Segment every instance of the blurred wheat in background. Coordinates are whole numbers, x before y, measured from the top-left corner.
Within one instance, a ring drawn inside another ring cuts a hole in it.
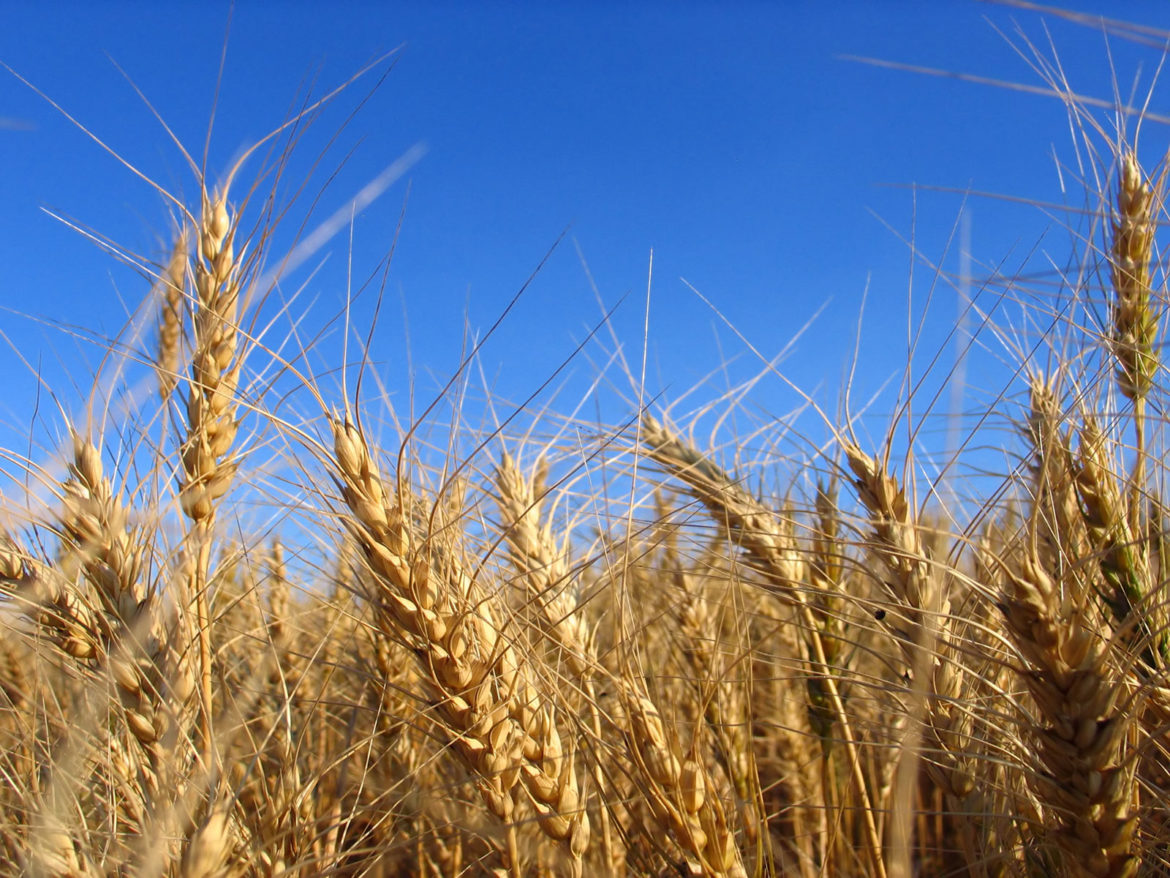
[[[667,400],[643,400],[612,425],[537,404],[467,403],[480,338],[446,388],[407,413],[395,409],[370,363],[370,327],[345,324],[345,362],[316,364],[310,315],[277,294],[286,258],[272,246],[284,210],[282,166],[317,104],[294,116],[213,183],[194,159],[195,199],[168,194],[171,246],[142,281],[142,317],[108,345],[89,407],[60,413],[60,446],[48,458],[6,448],[0,567],[0,853],[4,874],[42,876],[480,875],[1129,876],[1170,874],[1170,552],[1161,350],[1168,296],[1158,242],[1166,219],[1164,142],[1136,142],[1140,119],[1114,107],[1112,130],[1055,80],[1043,85],[1067,101],[1083,156],[1086,207],[1058,282],[1030,288],[1026,278],[988,278],[971,305],[978,340],[1011,361],[1014,386],[989,394],[951,457],[914,439],[940,417],[910,381],[875,441],[872,416],[804,397],[825,441],[764,421],[727,434],[738,392],[682,418]],[[1021,339],[979,302],[1021,302],[1044,332]],[[960,463],[986,445],[1010,448],[998,471]],[[639,396],[638,366],[624,374]],[[139,393],[147,372],[158,392]]]

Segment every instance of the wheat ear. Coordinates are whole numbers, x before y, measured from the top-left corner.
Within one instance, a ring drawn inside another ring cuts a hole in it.
[[[128,727],[157,766],[159,756],[153,747],[167,729],[166,712],[159,703],[159,691],[163,683],[164,639],[155,619],[156,606],[141,582],[145,547],[138,532],[129,526],[128,514],[103,472],[100,454],[92,443],[74,431],[69,477],[64,486],[64,510],[61,516],[61,531],[67,551],[62,560],[79,565],[96,594],[102,611],[92,614],[100,629],[102,651],[108,658],[111,675],[118,686]]]
[[[1117,364],[1118,385],[1123,395],[1132,401],[1136,443],[1136,450],[1129,492],[1128,514],[1130,527],[1135,531],[1141,528],[1140,514],[1145,483],[1146,449],[1146,401],[1155,384],[1159,366],[1157,349],[1158,319],[1151,283],[1151,263],[1153,255],[1156,211],[1160,210],[1165,171],[1157,181],[1148,181],[1131,149],[1121,153],[1116,207],[1112,224],[1113,237],[1109,251],[1113,296],[1109,342]]]
[[[176,236],[167,266],[155,286],[159,309],[156,365],[160,396],[164,401],[168,399],[178,380],[181,341],[183,329],[184,297],[189,257],[189,245],[188,234],[185,228]]]
[[[1125,150],[1120,157],[1117,203],[1112,225],[1113,236],[1109,253],[1114,294],[1112,312],[1110,343],[1118,365],[1118,384],[1123,394],[1136,404],[1144,400],[1153,386],[1158,366],[1156,349],[1157,335],[1157,317],[1153,307],[1151,283],[1151,265],[1155,227],[1154,212],[1159,206],[1160,186],[1156,187],[1147,180],[1133,152]]]
[[[225,459],[239,429],[235,417],[237,388],[244,358],[239,352],[238,317],[242,278],[234,243],[236,224],[229,212],[226,190],[212,197],[204,189],[199,234],[199,257],[194,262],[195,295],[194,346],[187,405],[187,434],[181,450],[182,469],[179,500],[184,512],[192,522],[195,556],[190,586],[196,612],[200,665],[201,734],[205,759],[209,765],[213,762],[212,725],[213,709],[210,593],[209,588],[211,547],[216,502],[226,493],[234,478],[235,462]]]
[[[599,665],[593,633],[571,587],[568,551],[557,546],[549,523],[542,514],[548,474],[547,463],[543,458],[531,478],[524,475],[510,454],[504,453],[494,475],[503,527],[511,559],[529,594],[541,611],[545,630],[557,645],[566,665],[580,684],[594,740],[602,741],[602,726],[594,673]],[[608,809],[602,806],[599,810],[603,862],[612,862],[615,855]],[[593,779],[599,795],[603,796],[608,784],[599,760],[593,760]]]
[[[837,722],[841,725],[853,783],[863,806],[863,817],[868,856],[876,876],[885,877],[884,858],[861,758],[837,681],[837,669],[830,664],[829,653],[821,633],[823,627],[800,572],[791,533],[785,533],[774,513],[749,494],[724,471],[649,414],[643,416],[641,437],[648,456],[687,485],[694,497],[706,507],[712,519],[721,526],[727,543],[745,550],[757,569],[767,580],[777,598],[795,608],[808,649],[812,670],[823,682]],[[813,738],[806,713],[802,727],[808,729],[809,741]]]
[[[1054,382],[1048,377],[1036,372],[1030,379],[1030,402],[1027,425],[1027,437],[1031,446],[1030,470],[1032,482],[1030,504],[1034,514],[1033,520],[1038,552],[1045,569],[1061,575],[1086,555],[1089,549],[1076,486],[1077,467],[1071,445],[1070,434]]]
[[[1132,772],[1125,759],[1125,742],[1135,715],[1121,700],[1124,681],[1110,669],[1102,639],[1091,623],[1094,615],[1087,589],[1075,582],[1057,583],[1044,571],[1034,550],[1029,550],[1018,564],[1007,567],[1008,583],[1002,602],[1007,626],[1026,664],[1019,672],[1040,711],[1034,722],[1040,769],[1029,776],[1030,783],[1057,823],[1050,836],[1074,874],[1096,878],[1126,878],[1135,874],[1141,861],[1131,851],[1136,822]]]
[[[579,678],[588,680],[597,664],[592,633],[572,591],[566,554],[558,548],[549,523],[541,516],[547,469],[543,463],[529,479],[523,475],[510,455],[504,454],[496,470],[495,479],[506,541],[513,564],[521,576],[529,594],[539,608],[547,631],[560,648],[569,668]]]
[[[405,634],[418,658],[419,668],[434,692],[437,709],[450,732],[456,749],[476,774],[480,792],[489,810],[507,825],[512,823],[517,785],[522,782],[536,808],[545,834],[564,843],[576,873],[589,843],[589,819],[582,802],[571,753],[564,753],[552,704],[538,693],[526,662],[503,634],[493,599],[450,554],[416,531],[409,494],[404,488],[394,502],[388,502],[378,470],[360,430],[348,419],[332,418],[337,481],[353,518],[350,527],[377,585],[371,597],[385,635],[395,639]],[[515,851],[510,851],[513,871],[518,869]]]
[[[969,710],[963,703],[963,676],[959,673],[960,657],[956,654],[950,599],[940,573],[942,566],[929,557],[906,496],[898,482],[878,461],[851,441],[843,441],[842,449],[853,476],[858,496],[869,515],[872,536],[869,545],[892,574],[885,581],[895,606],[893,632],[925,694],[925,717],[932,739],[933,759],[926,762],[932,777],[945,793],[952,808],[962,811],[978,807],[981,794],[977,785],[978,770],[966,746],[971,739]],[[983,860],[970,836],[964,836],[965,856],[970,864]]]
[[[697,859],[703,875],[715,878],[747,878],[743,862],[718,795],[714,794],[713,783],[702,760],[693,748],[684,754],[676,737],[667,728],[657,707],[638,682],[626,678],[623,688],[623,706],[628,716],[625,730],[631,753],[641,776],[647,782],[643,786],[647,801],[656,818],[671,830],[675,839],[686,853]]]
[[[1133,531],[1125,510],[1120,488],[1111,464],[1107,439],[1093,416],[1087,413],[1082,417],[1081,438],[1075,480],[1084,525],[1089,541],[1088,548],[1096,560],[1105,583],[1104,596],[1126,641],[1136,646],[1148,671],[1157,671],[1164,662],[1166,641],[1165,609],[1152,600],[1155,585],[1150,567],[1145,540]]]

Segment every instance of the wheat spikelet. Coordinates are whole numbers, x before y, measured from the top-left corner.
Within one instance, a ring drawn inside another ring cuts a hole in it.
[[[225,878],[228,873],[224,868],[232,847],[230,835],[230,819],[228,811],[221,805],[211,809],[200,825],[192,834],[183,855],[179,872],[180,878]]]

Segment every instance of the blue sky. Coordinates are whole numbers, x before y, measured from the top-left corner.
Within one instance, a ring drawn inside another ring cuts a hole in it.
[[[912,186],[964,188],[1079,206],[1084,196],[1053,163],[1075,161],[1065,109],[1050,98],[846,61],[853,54],[1033,85],[1043,84],[996,27],[1021,44],[1015,25],[1047,52],[1048,32],[1075,88],[1107,100],[1112,94],[1110,61],[1103,33],[1026,10],[962,2],[592,3],[238,3],[233,11],[209,157],[212,179],[245,147],[279,124],[309,89],[320,95],[382,53],[399,47],[389,74],[344,130],[308,182],[308,197],[325,188],[315,218],[325,218],[416,143],[428,150],[403,180],[360,216],[353,231],[331,241],[288,285],[303,285],[308,325],[320,325],[342,307],[349,259],[356,279],[376,271],[403,217],[372,357],[400,405],[409,365],[424,391],[449,376],[460,355],[463,324],[486,330],[565,229],[566,236],[482,356],[484,372],[500,396],[523,399],[568,356],[602,314],[589,275],[607,309],[623,299],[612,326],[632,363],[640,359],[648,262],[653,250],[648,393],[676,397],[724,364],[731,382],[757,372],[760,363],[682,279],[701,291],[761,353],[772,357],[815,315],[819,315],[781,369],[832,410],[850,358],[862,295],[869,291],[855,395],[861,399],[901,372],[912,259],[903,237],[914,233],[923,255],[958,270],[957,245],[945,253],[963,196]],[[169,214],[158,196],[18,80],[0,70],[0,247],[1,367],[0,424],[24,423],[37,384],[16,353],[34,364],[66,400],[70,381],[84,389],[103,351],[60,327],[77,325],[112,336],[147,292],[146,282],[43,210],[66,215],[145,258],[161,258]],[[1,0],[0,60],[60,104],[139,170],[190,200],[194,179],[129,78],[194,154],[202,153],[230,7],[223,3],[26,3]],[[1059,218],[1026,206],[977,197],[969,202],[976,274],[997,263],[1018,271],[1032,251],[1068,252]],[[368,76],[326,111],[303,142],[285,180],[296,183],[373,84]],[[1119,80],[1149,83],[1159,53],[1112,40]],[[1084,3],[1075,6],[1170,29],[1164,3]],[[928,320],[924,349],[932,354],[955,324],[955,292],[943,285]],[[613,343],[607,338],[573,363],[563,408],[572,407]],[[779,415],[800,402],[782,382],[769,378],[754,395],[761,409]],[[1147,163],[1157,160],[1165,131],[1153,125],[1144,132]],[[913,289],[919,303],[930,289],[930,270],[919,262]],[[405,351],[403,311],[409,322],[411,360]]]

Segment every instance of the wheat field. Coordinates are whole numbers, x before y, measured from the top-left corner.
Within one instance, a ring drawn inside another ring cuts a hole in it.
[[[395,408],[370,364],[370,327],[346,325],[345,362],[321,365],[311,355],[314,329],[279,339],[271,318],[283,252],[273,252],[278,222],[296,222],[273,207],[281,166],[313,104],[262,143],[277,159],[252,181],[253,156],[199,178],[194,202],[166,193],[170,249],[143,274],[139,328],[109,342],[104,368],[135,402],[112,416],[95,403],[59,413],[60,445],[45,455],[4,448],[0,564],[0,873],[35,876],[788,876],[1129,876],[1170,874],[1170,501],[1167,497],[1162,347],[1168,292],[1158,239],[1167,217],[1164,131],[1122,111],[1115,130],[1053,81],[1086,145],[1086,208],[1058,282],[996,277],[979,295],[1025,307],[1045,329],[1020,344],[976,303],[980,339],[1011,360],[1012,386],[987,395],[951,458],[900,439],[944,418],[906,389],[877,435],[838,401],[804,397],[821,432],[771,441],[767,422],[732,436],[700,426],[738,404],[731,396],[683,416],[669,399],[642,399],[612,425],[541,405],[498,401],[495,420],[469,417],[463,370],[407,415]],[[1011,449],[995,469],[959,465],[964,453],[990,444]]]

